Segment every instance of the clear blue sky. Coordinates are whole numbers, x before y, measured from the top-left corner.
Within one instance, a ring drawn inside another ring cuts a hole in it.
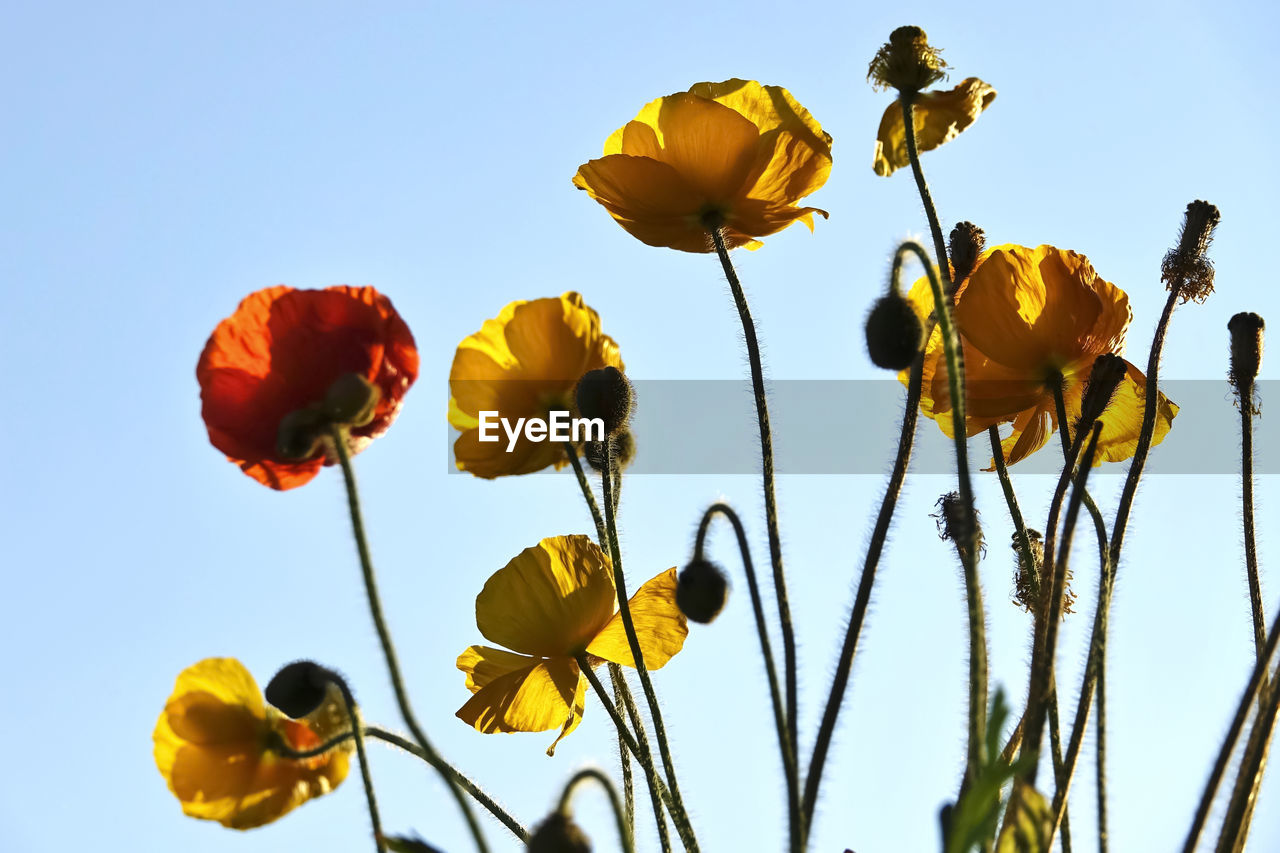
[[[370,848],[358,779],[267,828],[241,834],[183,817],[151,760],[151,731],[179,670],[206,656],[239,656],[264,684],[280,664],[305,655],[348,674],[371,721],[399,723],[362,593],[337,473],[282,495],[253,484],[206,443],[193,366],[208,334],[245,293],[270,285],[372,284],[391,297],[416,334],[424,368],[396,426],[357,461],[383,590],[420,717],[443,752],[532,825],[552,807],[561,783],[586,762],[617,768],[611,725],[592,699],[582,727],[548,760],[545,735],[481,736],[452,717],[467,695],[453,658],[475,641],[474,596],[491,573],[542,536],[589,531],[571,478],[540,476],[485,482],[447,474],[446,372],[457,342],[511,300],[583,291],[637,379],[736,378],[746,375],[737,320],[714,258],[649,248],[629,237],[568,180],[643,103],[701,81],[741,76],[788,87],[835,138],[832,178],[810,202],[832,212],[812,236],[797,226],[738,259],[775,379],[875,379],[860,333],[896,242],[926,227],[907,171],[882,180],[871,172],[873,135],[889,97],[864,83],[866,62],[895,25],[923,25],[960,78],[979,75],[1000,92],[983,118],[925,162],[944,221],[975,220],[992,240],[1081,250],[1133,300],[1130,359],[1142,363],[1163,294],[1157,270],[1190,199],[1220,205],[1216,295],[1176,313],[1164,368],[1173,379],[1218,379],[1226,372],[1226,319],[1242,309],[1280,318],[1272,265],[1277,180],[1273,7],[1259,3],[1169,4],[1150,15],[1105,2],[1041,10],[1023,3],[914,5],[910,11],[840,3],[554,4],[54,3],[11,5],[0,30],[5,130],[0,136],[0,358],[5,417],[0,549],[6,607],[0,630],[8,772],[0,776],[0,846],[7,851],[350,851]],[[1166,850],[1178,845],[1253,657],[1234,476],[1152,477],[1140,493],[1115,602],[1109,682],[1112,850]],[[813,850],[937,850],[936,814],[963,767],[966,626],[957,565],[927,516],[949,477],[910,477],[878,584],[824,788]],[[780,849],[785,832],[776,744],[745,588],[723,530],[712,549],[735,573],[737,596],[714,627],[693,629],[684,651],[658,677],[686,795],[706,851]],[[802,752],[808,755],[883,479],[797,475],[780,482],[783,534],[802,659]],[[755,478],[647,476],[627,483],[622,519],[626,561],[634,580],[686,561],[700,510],[720,497],[741,508],[762,564],[767,561],[759,485]],[[1007,517],[992,475],[980,475],[978,499],[992,547],[984,563],[994,681],[1023,701],[1029,620],[1013,605]],[[377,747],[372,758],[386,824],[456,852],[470,849],[437,777],[411,758]],[[1087,545],[1075,569],[1082,613],[1064,625],[1061,685],[1073,704],[1097,579]],[[1259,481],[1260,546],[1268,613],[1280,604],[1273,527],[1280,483]],[[1253,850],[1280,849],[1280,785],[1272,775],[1258,811]],[[1087,840],[1093,825],[1090,738],[1073,794],[1076,837]],[[1024,510],[1042,526],[1051,480],[1017,477]],[[584,796],[582,818],[603,850],[613,847],[612,829]],[[1102,476],[1094,492],[1110,514],[1121,478]],[[1161,452],[1193,453],[1175,429]],[[493,823],[488,836],[499,851],[516,845]],[[890,460],[890,437],[866,451]]]

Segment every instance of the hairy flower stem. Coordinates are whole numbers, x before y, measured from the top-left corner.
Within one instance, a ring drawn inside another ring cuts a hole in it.
[[[848,684],[861,630],[867,611],[878,567],[908,467],[914,444],[922,386],[923,358],[922,352],[911,365],[897,454],[871,537],[842,646],[811,758],[806,772],[803,805],[803,818],[807,833],[813,819],[826,759]],[[895,253],[894,269],[896,273],[900,268],[902,253]]]
[[[1102,422],[1095,422],[1092,427],[1088,444],[1081,458],[1063,529],[1061,548],[1055,564],[1052,590],[1054,594],[1049,603],[1048,620],[1045,649],[1049,672],[1049,685],[1055,684],[1054,669],[1057,635],[1063,612],[1063,594],[1065,590],[1067,570],[1074,531],[1078,518],[1088,478],[1092,468],[1102,427]],[[1071,778],[1059,771],[1054,796],[1054,821],[1045,844],[1046,849],[1052,849],[1053,836],[1064,820]],[[1056,695],[1049,697],[1056,706]]]
[[[614,510],[616,505],[613,495],[612,473],[615,464],[611,439],[606,438],[603,444],[604,472],[601,477],[606,529],[609,542],[609,552],[621,618],[635,665],[647,702],[674,806],[671,816],[686,850],[696,853],[698,846],[679,788],[660,706],[644,658],[630,609]]]
[[[959,486],[967,543],[960,551],[964,572],[970,624],[970,716],[966,782],[972,783],[984,761],[987,702],[987,655],[985,641],[985,613],[982,603],[978,566],[979,552],[974,500],[967,457],[967,432],[964,355],[959,336],[952,319],[955,290],[945,240],[935,205],[921,166],[914,123],[914,92],[902,91],[900,95],[904,121],[904,134],[913,175],[929,225],[938,265],[937,275],[930,273],[937,320],[941,333],[947,368],[955,438]],[[927,273],[932,269],[927,255],[916,243],[916,248]]]
[[[1261,655],[1266,643],[1265,617],[1260,586],[1255,536],[1253,456],[1253,431],[1252,426],[1253,410],[1252,393],[1241,392],[1240,399],[1242,442],[1242,509],[1246,565],[1257,654]]]
[[[336,686],[341,693],[348,719],[352,726],[350,734],[354,740],[368,806],[377,853],[385,853],[386,848],[365,745],[364,732],[360,722],[359,710],[349,686],[344,679],[332,671],[328,671],[327,675],[332,684]]]
[[[1238,772],[1236,783],[1223,825],[1217,848],[1217,853],[1242,853],[1247,839],[1257,795],[1265,769],[1266,760],[1280,705],[1280,689],[1267,689],[1265,674],[1260,689],[1259,709]]]
[[[733,296],[743,328],[758,418],[762,461],[762,475],[768,537],[776,598],[784,649],[784,669],[788,733],[792,755],[798,755],[797,716],[797,656],[783,563],[775,489],[772,439],[760,350],[755,327],[744,292],[729,254],[720,222],[708,220],[706,224]]]
[[[801,819],[798,770],[787,732],[786,717],[758,582],[744,526],[735,511],[727,503],[715,503],[706,510],[699,525],[694,546],[693,561],[703,560],[704,543],[711,521],[718,515],[723,515],[734,528],[747,581],[768,682],[784,771],[786,777],[790,840],[793,853],[803,850],[804,826]]]
[[[985,636],[985,613],[982,601],[978,564],[980,550],[973,492],[968,462],[966,429],[967,425],[963,353],[959,335],[953,321],[949,279],[942,279],[924,248],[914,241],[905,241],[898,249],[899,253],[911,252],[916,254],[926,272],[933,294],[935,319],[938,326],[945,358],[952,417],[959,490],[962,513],[962,530],[955,540],[963,569],[968,613],[970,641],[969,716],[967,767],[962,787],[972,784],[985,761],[985,741],[987,702],[987,656]],[[915,149],[914,133],[909,123],[907,135],[913,168],[922,184],[923,178]],[[941,254],[941,260],[946,266],[946,254]]]
[[[1030,595],[1032,602],[1039,599],[1040,579],[1026,525],[1020,509],[1008,470],[999,434],[998,426],[992,425],[988,431],[995,466],[1015,531],[1015,537],[1021,566],[1025,567]]]
[[[583,468],[576,448],[570,442],[563,445],[596,528],[598,541],[602,550],[608,551],[608,540],[605,524],[591,486]],[[630,757],[626,746],[620,734],[618,739],[619,757],[623,780],[625,811],[629,827],[634,828],[634,787]],[[620,713],[624,705],[623,692],[627,693],[629,698],[629,689],[618,664],[610,663],[609,668],[614,694],[614,702]],[[620,473],[617,482],[620,487],[621,479]]]
[[[1266,678],[1268,663],[1275,652],[1280,640],[1280,611],[1278,609],[1267,634],[1268,639],[1262,655],[1257,658],[1253,671],[1239,702],[1231,724],[1209,776],[1183,849],[1184,853],[1194,853],[1205,824],[1219,785],[1228,766],[1237,741],[1246,721],[1251,707],[1259,697],[1261,685]]]
[[[446,762],[434,763],[436,759],[424,753],[418,745],[407,739],[390,731],[377,726],[365,725],[361,730],[366,738],[373,738],[390,744],[450,774],[461,787],[505,826],[522,842],[528,842],[528,832],[523,826],[475,783]],[[272,744],[271,749],[287,759],[302,760],[322,755],[352,739],[353,731],[347,731],[312,749],[299,751],[290,748],[278,739]]]
[[[383,651],[398,706],[404,720],[424,754],[432,757],[429,761],[444,779],[466,820],[478,850],[488,853],[488,844],[462,789],[452,775],[442,769],[443,761],[434,750],[413,713],[400,670],[396,653],[383,613],[364,527],[355,477],[348,448],[345,428],[334,424],[330,429],[330,442],[342,469],[354,535],[371,613]]]
[[[586,768],[577,772],[565,786],[557,808],[560,813],[566,815],[570,813],[571,800],[577,787],[583,782],[589,780],[596,781],[605,791],[612,807],[624,853],[634,853],[634,842],[621,806],[618,794],[610,779],[600,771],[593,768]]]
[[[603,685],[592,669],[585,655],[578,655],[576,659],[580,669],[587,679],[611,718],[619,734],[641,767],[647,781],[660,842],[663,853],[671,853],[672,849],[666,825],[666,812],[675,813],[675,807],[670,793],[658,775],[654,761],[642,728],[639,724],[638,714],[633,713],[633,706],[627,706],[633,725],[637,726],[638,743],[606,692]]]
[[[1098,845],[1099,853],[1107,853],[1109,846],[1106,769],[1106,729],[1105,654],[1097,660],[1096,693],[1097,697],[1096,732],[1096,788]],[[1088,689],[1087,681],[1083,689]]]

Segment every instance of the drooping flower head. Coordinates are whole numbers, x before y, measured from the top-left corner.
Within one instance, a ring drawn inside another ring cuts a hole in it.
[[[1126,294],[1099,276],[1085,256],[1050,246],[1031,248],[1007,244],[984,251],[970,277],[958,281],[954,316],[964,349],[967,416],[966,435],[973,436],[996,424],[1013,423],[1012,434],[1002,442],[1008,463],[1019,461],[1042,447],[1058,429],[1053,384],[1061,383],[1070,428],[1080,415],[1082,394],[1096,359],[1104,353],[1122,354],[1131,312]],[[1127,364],[1125,375],[1101,418],[1103,426],[1095,462],[1120,461],[1133,456],[1141,425],[1147,379],[1134,365]],[[936,328],[926,347],[921,412],[937,421],[947,435],[953,435],[952,409],[940,332]],[[1161,442],[1179,408],[1160,393],[1153,443]],[[923,318],[933,311],[933,300],[927,278],[918,280],[909,297]]]
[[[556,745],[580,723],[584,707],[586,681],[575,658],[582,653],[593,665],[606,661],[628,666],[635,666],[616,603],[616,593],[608,557],[587,536],[575,535],[548,538],[521,553],[488,580],[476,600],[476,623],[486,639],[506,649],[471,645],[456,661],[473,696],[456,714],[459,718],[483,733],[561,730],[548,752],[552,754]],[[676,604],[677,573],[674,567],[645,582],[628,601],[646,667],[660,669],[682,648],[688,624]]]
[[[608,366],[624,369],[617,344],[601,331],[599,316],[573,291],[559,297],[512,302],[495,318],[485,321],[480,331],[465,338],[458,346],[450,372],[449,423],[462,433],[454,444],[456,467],[487,479],[505,475],[523,474],[568,464],[565,448],[557,441],[530,442],[522,433],[509,453],[507,436],[498,430],[499,442],[480,441],[480,413],[494,411],[514,424],[518,418],[546,418],[550,411],[575,411],[574,388],[584,373]]]
[[[308,483],[325,464],[335,464],[318,441],[301,453],[284,452],[280,445],[282,422],[298,413],[317,411],[336,384],[355,377],[372,391],[377,400],[350,431],[349,451],[356,454],[387,429],[400,411],[403,396],[418,375],[419,361],[412,334],[387,298],[370,287],[333,286],[322,290],[298,290],[282,285],[261,290],[245,298],[232,315],[218,324],[201,354],[196,371],[201,390],[203,416],[212,444],[252,478],[279,491]]]
[[[234,658],[210,658],[183,670],[157,724],[153,736],[156,765],[188,816],[215,821],[234,829],[249,829],[272,822],[308,800],[326,794],[342,782],[348,771],[352,741],[311,758],[295,760],[281,756],[275,746],[280,743],[295,751],[309,751],[348,729],[350,724],[337,696],[303,719],[292,721],[267,704],[251,674]]]
[[[704,82],[646,105],[636,118],[608,138],[603,157],[581,165],[572,182],[605,207],[621,227],[646,244],[691,252],[713,252],[708,226],[722,226],[728,247],[758,248],[758,238],[778,232],[798,220],[813,229],[813,213],[828,214],[816,208],[795,206],[799,200],[823,187],[831,168],[831,137],[785,88],[736,79],[715,83]]]

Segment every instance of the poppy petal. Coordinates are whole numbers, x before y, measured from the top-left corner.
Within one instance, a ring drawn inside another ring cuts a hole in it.
[[[629,601],[633,623],[647,668],[659,669],[681,650],[688,631],[686,618],[675,603],[677,571],[674,567],[644,583]],[[591,642],[587,649],[588,653],[609,661],[628,666],[635,665],[621,616],[619,611]]]

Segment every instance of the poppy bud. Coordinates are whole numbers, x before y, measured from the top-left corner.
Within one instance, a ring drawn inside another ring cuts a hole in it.
[[[620,469],[625,469],[633,461],[636,450],[635,439],[630,429],[625,429],[612,438],[612,457],[614,465]],[[599,473],[604,471],[604,447],[602,442],[587,442],[584,448],[584,454],[590,466]]]
[[[676,604],[687,618],[702,624],[709,624],[718,616],[726,602],[728,591],[727,579],[721,569],[714,564],[703,559],[695,559],[680,572],[676,592]]]
[[[985,235],[983,230],[972,223],[965,221],[957,224],[951,231],[948,248],[953,271],[953,282],[960,282],[972,273],[985,246]]]
[[[560,811],[556,811],[537,827],[529,839],[527,849],[528,853],[590,853],[592,848],[588,837],[570,816]]]
[[[606,435],[610,437],[625,428],[630,418],[634,400],[634,392],[630,382],[618,368],[610,366],[586,372],[579,380],[575,393],[575,401],[580,415],[586,418],[603,420]]]
[[[877,300],[867,318],[865,328],[868,353],[873,363],[879,367],[899,371],[908,368],[916,358],[921,348],[923,332],[919,318],[909,301],[895,290]]]
[[[1076,431],[1090,428],[1096,420],[1102,416],[1127,372],[1128,366],[1126,361],[1119,355],[1108,353],[1096,357],[1082,397],[1081,413],[1076,425]]]
[[[372,421],[381,395],[379,389],[365,377],[356,373],[347,373],[335,380],[328,390],[322,405],[323,411],[333,422],[355,427],[365,426]]]
[[[1212,263],[1206,256],[1221,215],[1215,205],[1197,199],[1188,205],[1178,240],[1178,245],[1167,253],[1162,264],[1162,280],[1166,282],[1167,289],[1178,292],[1182,304],[1190,300],[1201,303],[1212,293],[1214,284],[1214,271]]]
[[[1241,398],[1250,396],[1254,382],[1259,372],[1263,348],[1263,334],[1265,327],[1263,319],[1255,313],[1243,312],[1235,315],[1228,321],[1228,329],[1230,333],[1230,365],[1229,380]]]
[[[313,408],[305,408],[291,412],[281,419],[277,433],[276,451],[279,456],[287,460],[298,461],[309,459],[315,455],[329,423],[325,414]]]
[[[913,94],[945,78],[947,63],[941,59],[939,50],[929,45],[924,30],[914,26],[904,26],[896,29],[890,34],[889,41],[878,50],[869,67],[868,79],[876,89],[892,87],[906,94]]]
[[[939,512],[931,516],[936,520],[940,538],[953,541],[957,551],[963,560],[967,558],[970,539],[969,532],[975,533],[972,540],[980,551],[985,551],[984,538],[977,510],[971,506],[969,513],[965,513],[959,492],[952,491],[941,496],[935,505],[939,507]],[[971,519],[973,527],[970,529],[967,522]]]
[[[265,689],[264,694],[269,703],[294,719],[305,717],[318,709],[327,699],[329,685],[334,678],[329,670],[311,661],[303,660],[288,664],[275,674]]]

